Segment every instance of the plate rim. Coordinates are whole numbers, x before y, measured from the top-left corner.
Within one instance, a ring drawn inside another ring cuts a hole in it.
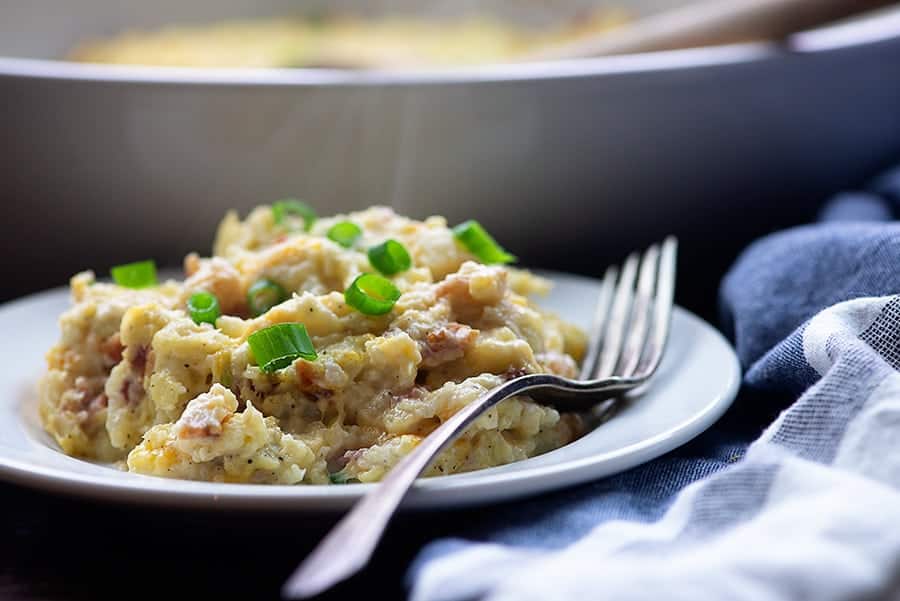
[[[741,369],[733,346],[716,328],[686,309],[676,305],[674,313],[708,335],[712,335],[726,352],[730,368],[726,385],[697,411],[673,426],[637,442],[605,452],[529,468],[489,474],[487,478],[473,479],[473,474],[483,475],[494,467],[467,473],[419,479],[402,505],[403,509],[469,506],[491,504],[544,493],[581,483],[597,480],[639,466],[693,440],[715,423],[731,407],[740,386]],[[268,509],[307,512],[327,512],[345,509],[378,484],[350,484],[339,487],[309,485],[295,486],[177,481],[139,474],[128,474],[127,479],[111,478],[105,475],[81,473],[12,458],[3,453],[4,449],[15,449],[0,442],[0,480],[56,494],[108,502],[145,506],[215,510],[223,508],[252,511]],[[68,292],[67,288],[59,287],[38,292],[0,304],[0,312],[26,306],[36,301],[47,300]],[[549,270],[534,270],[557,281],[564,279],[595,286],[600,281],[589,276]],[[22,415],[23,407],[19,399],[13,402],[17,414]],[[18,427],[24,427],[20,416]]]

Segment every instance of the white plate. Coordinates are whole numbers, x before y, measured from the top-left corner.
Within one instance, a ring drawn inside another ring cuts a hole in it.
[[[566,447],[514,464],[462,474],[420,480],[406,501],[406,507],[458,506],[506,500],[596,479],[634,467],[689,441],[713,424],[731,404],[739,385],[740,371],[736,356],[727,341],[710,326],[684,309],[675,309],[669,345],[659,371],[646,391],[605,423]],[[106,500],[179,506],[261,509],[324,510],[345,508],[372,486],[367,484],[276,486],[179,481],[132,474],[64,455],[41,427],[37,415],[35,385],[44,367],[43,355],[58,338],[57,316],[69,305],[67,290],[59,289],[20,299],[0,307],[0,329],[6,342],[0,348],[0,478],[56,492]],[[550,296],[539,303],[582,326],[589,324],[599,283],[592,279],[549,272],[556,285]]]

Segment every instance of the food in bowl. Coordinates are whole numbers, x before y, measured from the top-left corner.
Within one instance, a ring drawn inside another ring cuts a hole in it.
[[[190,67],[394,67],[469,65],[516,60],[549,45],[603,32],[621,25],[627,18],[620,9],[600,9],[552,29],[527,28],[484,16],[440,20],[399,16],[368,18],[340,15],[321,18],[279,18],[224,21],[215,24],[171,26],[155,31],[128,31],[107,39],[84,41],[70,52],[70,60],[82,62]]]
[[[212,257],[186,256],[184,281],[157,282],[154,263],[145,261],[113,268],[113,283],[98,282],[92,272],[77,273],[71,281],[73,305],[60,319],[62,338],[47,354],[48,370],[40,383],[40,414],[44,426],[66,454],[118,464],[130,472],[190,480],[279,484],[317,484],[376,481],[443,421],[485,392],[518,375],[545,372],[574,377],[586,343],[582,330],[537,307],[528,297],[549,290],[549,281],[508,265],[513,260],[476,221],[450,228],[440,216],[416,222],[382,207],[321,219],[297,200],[255,208],[243,221],[231,211],[219,225]],[[430,468],[427,475],[449,474],[509,463],[555,449],[577,438],[584,431],[580,417],[538,404],[524,395],[506,400],[479,418]]]

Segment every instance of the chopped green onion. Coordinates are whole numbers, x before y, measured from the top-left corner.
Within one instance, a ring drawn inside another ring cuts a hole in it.
[[[516,261],[516,257],[503,249],[477,221],[469,220],[453,228],[453,233],[456,239],[470,252],[483,263],[487,264],[508,263]]]
[[[215,325],[217,319],[221,314],[219,302],[216,296],[208,292],[201,291],[193,294],[187,302],[187,306],[190,316],[196,324],[207,323]]]
[[[151,260],[130,263],[111,267],[111,275],[114,282],[120,286],[130,288],[137,289],[149,287],[157,285],[156,264]]]
[[[394,239],[390,239],[379,245],[372,247],[368,250],[368,257],[370,262],[377,270],[386,275],[392,275],[406,270],[410,268],[412,264],[411,258],[405,247]]]
[[[248,338],[248,343],[256,363],[263,372],[269,373],[288,366],[298,358],[302,358],[308,361],[314,361],[317,357],[316,351],[304,325],[299,323],[280,323],[252,333]]]
[[[247,294],[247,301],[251,314],[255,317],[263,314],[273,307],[286,300],[288,296],[284,289],[280,285],[273,281],[266,278],[261,278],[251,285]]]
[[[283,224],[287,215],[295,215],[303,218],[305,232],[310,230],[317,218],[315,210],[307,204],[301,201],[293,199],[288,199],[276,202],[272,206],[273,217],[276,224]]]
[[[350,478],[349,476],[342,471],[337,471],[339,472],[329,473],[329,479],[332,484],[346,484]]]
[[[345,302],[365,315],[382,315],[390,312],[394,305],[401,295],[400,290],[389,280],[381,276],[369,273],[358,276],[345,292]]]
[[[346,248],[350,248],[362,234],[362,229],[354,223],[349,221],[342,221],[332,226],[327,233],[328,238]]]

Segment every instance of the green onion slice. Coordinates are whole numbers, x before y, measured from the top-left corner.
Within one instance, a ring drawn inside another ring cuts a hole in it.
[[[332,484],[346,484],[350,479],[350,477],[342,471],[337,471],[339,472],[329,473],[329,479]]]
[[[368,251],[368,257],[370,262],[377,270],[386,275],[392,275],[406,270],[410,268],[412,264],[411,258],[405,247],[394,239],[390,239],[379,245],[371,247]]]
[[[369,273],[358,276],[345,292],[345,302],[365,315],[382,315],[390,312],[394,305],[401,295],[400,290],[389,280],[381,276]]]
[[[204,323],[215,325],[217,319],[221,314],[220,304],[216,296],[208,292],[202,291],[193,294],[189,299],[187,303],[188,312],[195,323],[199,324]]]
[[[508,263],[516,261],[516,257],[503,249],[477,221],[469,220],[453,228],[454,237],[471,253],[483,263],[487,264]]]
[[[316,351],[304,325],[299,323],[280,323],[252,333],[248,338],[248,343],[256,363],[263,372],[269,373],[288,366],[298,358],[302,358],[308,361],[314,361],[317,357]]]
[[[145,288],[157,285],[157,275],[155,262],[151,260],[148,260],[115,266],[111,268],[111,275],[114,282],[120,286],[135,289]]]
[[[261,278],[251,285],[247,294],[247,303],[251,313],[255,317],[263,314],[273,307],[287,300],[288,296],[284,289],[280,285],[273,281],[266,278]]]
[[[307,204],[301,201],[294,199],[286,199],[274,203],[272,206],[273,217],[276,224],[283,224],[287,215],[295,215],[303,218],[305,232],[310,230],[317,218],[315,210]]]
[[[342,221],[332,226],[326,234],[328,238],[346,248],[350,248],[363,233],[361,228],[353,222],[347,221]]]

